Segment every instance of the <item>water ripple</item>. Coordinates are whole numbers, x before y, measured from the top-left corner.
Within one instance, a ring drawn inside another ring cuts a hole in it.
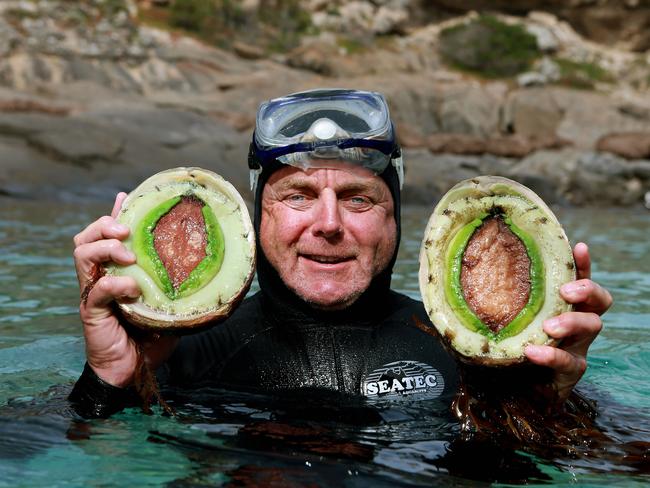
[[[0,404],[19,396],[26,403],[56,384],[69,384],[78,376],[84,360],[84,345],[78,325],[78,292],[71,252],[73,235],[107,209],[14,203],[0,207],[0,318]],[[40,429],[38,422],[9,419],[0,430],[9,451],[14,443],[22,449],[36,448],[20,461],[0,459],[0,486],[49,486],[54,479],[74,486],[118,484],[126,479],[140,486],[185,483],[193,485],[225,483],[223,474],[245,463],[269,466],[268,452],[237,451],[229,457],[218,451],[203,452],[195,448],[187,457],[177,448],[149,441],[152,430],[181,433],[194,442],[213,436],[222,446],[224,439],[235,442],[242,416],[247,416],[246,421],[274,420],[268,411],[254,411],[220,397],[205,412],[188,407],[192,414],[179,418],[141,415],[138,411],[127,411],[108,420],[83,423],[87,439],[80,443],[69,441],[67,426]],[[604,318],[605,328],[590,349],[589,366],[585,381],[636,411],[647,410],[650,388],[647,379],[650,373],[650,248],[647,231],[650,226],[650,212],[563,209],[557,212],[573,242],[587,240],[593,257],[593,278],[612,291],[616,304]],[[435,465],[447,452],[447,440],[457,433],[457,425],[430,418],[430,411],[414,410],[386,417],[380,425],[364,427],[336,426],[337,434],[354,433],[355,439],[374,450],[374,460],[351,466],[351,470],[366,469],[373,474],[364,479],[334,477],[339,484],[396,486],[411,481],[418,484],[472,486],[471,482],[446,475]],[[404,207],[403,238],[393,280],[394,287],[419,300],[418,258],[422,232],[432,208]],[[596,460],[559,467],[547,461],[532,461],[558,485],[583,482],[604,485],[632,486],[635,480],[625,475],[582,474],[600,466]],[[218,411],[231,416],[213,420]],[[634,429],[639,423],[632,420],[624,426]],[[120,469],[115,471],[115,460],[120,459]],[[638,430],[640,436],[647,439],[647,432]],[[613,410],[607,414],[619,416],[619,410]],[[301,451],[291,453],[299,461]],[[251,290],[259,289],[256,281]]]
[[[0,349],[0,374],[6,374],[22,372],[30,370],[55,369],[65,372],[70,378],[76,378],[83,362],[78,362],[73,369],[66,368],[66,358],[79,358],[80,347],[83,343],[83,339],[79,337],[67,337],[50,337],[36,340],[29,343],[10,348]]]
[[[38,307],[42,302],[38,300],[32,299],[28,300],[9,302],[0,303],[0,307],[5,308],[24,308],[33,309]]]
[[[65,258],[62,262],[62,258],[58,257],[52,257],[45,255],[37,255],[21,253],[4,253],[0,257],[0,263],[5,263],[12,266],[54,266],[58,267],[63,266],[74,266],[73,258]]]

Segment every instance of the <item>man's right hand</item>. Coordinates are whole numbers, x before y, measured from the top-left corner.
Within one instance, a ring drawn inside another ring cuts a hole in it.
[[[80,314],[84,329],[87,360],[90,366],[101,379],[115,386],[124,387],[129,385],[133,382],[139,354],[137,345],[124,328],[115,314],[112,305],[114,299],[127,300],[135,300],[141,295],[140,289],[133,278],[124,276],[104,276],[96,281],[80,305]],[[122,242],[129,234],[129,228],[118,223],[116,219],[122,204],[127,195],[119,192],[110,216],[104,216],[95,221],[74,237],[74,260],[81,293],[96,278],[99,267],[108,262],[113,262],[120,265],[129,265],[135,263],[136,256],[126,248]],[[154,368],[167,358],[177,343],[177,338],[164,336],[144,343],[145,360]]]

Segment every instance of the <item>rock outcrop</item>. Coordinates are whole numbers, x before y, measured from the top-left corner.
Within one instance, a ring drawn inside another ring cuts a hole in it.
[[[629,205],[642,203],[650,190],[650,99],[648,92],[624,82],[589,91],[554,85],[519,86],[512,80],[480,80],[451,70],[440,61],[436,49],[437,37],[443,26],[466,21],[470,16],[415,28],[398,16],[377,17],[381,7],[409,13],[423,6],[416,1],[373,1],[371,10],[360,1],[347,4],[379,34],[399,32],[378,45],[370,44],[353,53],[337,45],[336,28],[307,39],[294,53],[270,56],[241,46],[233,52],[211,47],[194,39],[138,24],[135,2],[107,14],[104,2],[14,1],[0,3],[0,194],[24,198],[77,200],[110,199],[118,190],[129,190],[152,173],[172,166],[195,165],[218,171],[247,196],[247,149],[257,107],[262,100],[290,92],[325,86],[351,87],[381,91],[387,96],[405,152],[407,168],[405,201],[429,204],[459,180],[481,173],[505,175],[527,183],[551,202],[581,205]],[[539,45],[550,51],[572,48],[582,53],[595,53],[598,46],[583,41],[569,27],[544,13],[506,21],[523,22],[537,32]],[[623,71],[632,53],[605,50],[601,58]],[[312,11],[329,14],[325,2],[311,1]]]
[[[602,1],[582,0],[467,0],[422,0],[428,7],[454,15],[470,11],[496,11],[514,15],[524,15],[532,11],[546,11],[569,23],[582,35],[595,42],[605,45],[615,45],[620,48],[642,52],[650,49],[650,3],[646,0],[608,0]]]

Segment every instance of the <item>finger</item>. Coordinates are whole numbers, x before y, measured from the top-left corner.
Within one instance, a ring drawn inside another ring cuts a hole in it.
[[[82,231],[75,236],[73,240],[75,247],[85,244],[103,239],[109,239],[113,238],[123,240],[129,235],[129,227],[119,223],[113,218],[109,216],[103,216],[89,225]]]
[[[94,276],[94,268],[96,265],[108,262],[114,262],[121,265],[129,265],[136,262],[136,258],[134,254],[126,248],[122,242],[116,239],[106,239],[77,246],[73,253],[77,274],[79,282],[82,286]]]
[[[528,359],[535,364],[551,368],[558,374],[567,375],[575,378],[576,383],[586,369],[586,361],[584,357],[576,355],[561,349],[549,346],[527,345],[524,351]]]
[[[115,202],[113,208],[111,212],[111,217],[116,218],[117,218],[123,202],[127,196],[127,194],[123,192],[119,192],[116,196]]]
[[[98,280],[90,292],[86,303],[82,307],[82,318],[84,322],[114,313],[108,306],[113,300],[118,299],[132,300],[137,298],[142,294],[136,282],[132,277],[122,276],[105,276]]]
[[[563,339],[567,337],[578,335],[583,336],[591,335],[596,336],[602,329],[602,322],[601,317],[594,313],[576,312],[566,312],[562,314],[545,320],[543,324],[543,330],[550,336],[556,339]]]
[[[562,341],[560,348],[566,351],[577,354],[585,357],[589,347],[602,329],[602,322],[599,316],[594,313],[568,312],[546,320],[543,325],[544,331],[551,337]]]
[[[604,313],[610,308],[613,303],[612,295],[605,289],[596,283],[589,279],[583,279],[564,284],[560,288],[560,294],[566,302],[576,305],[575,309],[584,312],[592,312],[600,314]]]
[[[528,345],[525,349],[525,354],[531,363],[554,369],[553,382],[556,389],[559,401],[563,401],[567,399],[571,392],[586,370],[587,364],[585,357],[573,354],[564,350],[547,346]]]
[[[573,253],[574,258],[576,265],[576,274],[578,280],[583,279],[591,279],[591,263],[589,251],[587,244],[580,242],[574,246]]]

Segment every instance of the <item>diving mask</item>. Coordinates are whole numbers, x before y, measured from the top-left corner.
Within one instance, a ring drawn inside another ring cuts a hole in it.
[[[251,174],[251,189],[255,189],[259,175],[264,167],[277,161],[303,169],[335,167],[342,161],[365,167],[376,174],[380,174],[392,163],[396,168],[401,188],[403,181],[403,168],[400,148],[396,141],[394,130],[385,98],[380,93],[354,90],[332,89],[322,89],[297,93],[265,102],[259,108],[256,119],[256,125],[248,157]]]

